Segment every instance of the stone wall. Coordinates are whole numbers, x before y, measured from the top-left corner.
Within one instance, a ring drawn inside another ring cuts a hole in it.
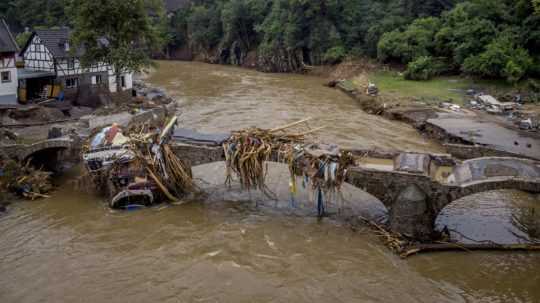
[[[460,159],[466,160],[485,157],[511,157],[524,158],[528,159],[537,160],[537,159],[526,157],[526,156],[500,150],[496,150],[482,145],[475,145],[453,144],[443,144],[449,154]]]

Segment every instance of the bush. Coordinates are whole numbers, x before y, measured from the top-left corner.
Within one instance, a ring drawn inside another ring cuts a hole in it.
[[[323,54],[323,59],[324,63],[330,64],[334,64],[339,63],[344,59],[346,55],[346,51],[344,47],[342,46],[334,46],[326,51],[324,55]]]
[[[426,56],[422,56],[413,61],[408,64],[407,69],[404,74],[405,79],[410,80],[429,80],[438,74],[437,68],[435,63],[432,57]]]

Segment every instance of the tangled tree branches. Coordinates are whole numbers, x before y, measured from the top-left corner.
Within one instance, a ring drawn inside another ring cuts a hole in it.
[[[270,193],[265,183],[266,176],[268,167],[266,162],[273,156],[277,157],[282,154],[289,155],[293,145],[303,142],[304,135],[298,134],[287,134],[280,132],[285,129],[266,130],[255,128],[234,132],[230,139],[223,145],[226,158],[227,174],[226,183],[230,185],[232,181],[232,171],[238,176],[242,188],[249,190],[252,189],[258,189],[266,194]]]
[[[98,189],[106,188],[105,193],[111,198],[110,205],[114,208],[123,208],[141,204],[148,205],[160,200],[164,197],[171,201],[179,201],[182,196],[196,191],[197,187],[193,181],[190,169],[177,157],[168,144],[173,130],[176,124],[177,118],[173,117],[168,123],[163,126],[162,131],[145,124],[138,127],[131,127],[124,136],[121,129],[115,124],[99,131],[93,138],[89,148],[83,155],[89,175]]]
[[[40,198],[49,198],[48,194],[53,188],[50,177],[51,173],[32,167],[29,162],[25,164],[20,163],[13,160],[7,160],[2,166],[2,174],[0,178],[0,190],[5,191],[10,191],[24,198],[32,200]]]
[[[354,163],[353,155],[342,151],[336,146],[317,144],[304,145],[305,136],[323,128],[318,128],[300,133],[289,133],[285,131],[311,120],[306,119],[270,130],[254,128],[235,132],[223,146],[226,158],[227,172],[227,184],[231,184],[233,172],[237,175],[243,188],[248,190],[253,188],[261,190],[265,194],[270,195],[265,182],[267,171],[267,161],[272,160],[288,163],[291,176],[290,188],[293,205],[297,191],[296,178],[303,177],[303,184],[310,183],[312,189],[316,191],[318,215],[322,216],[325,212],[324,200],[329,200],[332,195],[339,191],[345,179],[347,168]]]

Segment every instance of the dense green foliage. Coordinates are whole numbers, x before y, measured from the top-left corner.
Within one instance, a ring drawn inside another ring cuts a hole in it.
[[[26,27],[32,28],[36,26],[53,27],[68,25],[69,21],[65,12],[66,5],[70,0],[2,0],[0,3],[0,17],[6,19],[12,28],[17,31],[21,31]]]
[[[445,59],[448,71],[459,71],[488,78],[504,78],[511,82],[516,82],[528,75],[538,75],[538,67],[540,59],[539,43],[540,33],[540,17],[535,14],[533,3],[527,0],[503,0],[499,1],[483,0],[474,0],[457,4],[452,10],[445,12],[438,18],[425,18],[416,20],[405,28],[394,30],[383,35],[378,45],[378,57],[382,60],[398,60],[403,63],[408,63],[428,55]]]
[[[407,73],[412,78],[422,78],[442,73],[463,73],[489,78],[502,78],[514,82],[529,76],[540,76],[540,0],[310,0],[191,0],[179,10],[169,14],[167,29],[170,49],[187,48],[194,53],[216,58],[221,62],[239,63],[226,58],[234,53],[241,59],[256,50],[259,66],[268,66],[267,70],[292,71],[307,65],[330,64],[337,63],[349,56],[365,56],[375,58],[385,63],[400,63],[411,69]],[[0,5],[0,15],[7,16],[10,23],[19,29],[25,26],[69,24],[72,18],[67,18],[60,7],[68,0],[8,0]],[[437,66],[428,67],[432,62]]]
[[[83,49],[82,63],[87,66],[101,62],[105,62],[113,66],[117,75],[126,71],[138,71],[142,68],[150,65],[150,55],[152,51],[161,47],[160,41],[159,22],[154,22],[160,18],[152,19],[149,14],[149,10],[155,17],[163,13],[161,3],[150,0],[77,0],[69,8],[69,12],[73,17],[74,31],[72,35],[73,41],[77,47],[72,51]]]

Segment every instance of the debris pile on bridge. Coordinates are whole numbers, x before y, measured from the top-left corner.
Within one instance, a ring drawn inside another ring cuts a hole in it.
[[[282,161],[288,163],[291,176],[290,186],[291,196],[291,203],[294,207],[297,190],[297,177],[302,178],[302,183],[305,188],[308,183],[315,192],[318,215],[322,217],[325,213],[325,201],[330,201],[340,190],[345,178],[347,168],[355,162],[350,153],[341,151],[337,146],[320,144],[314,144],[306,145],[304,142],[307,135],[318,131],[323,128],[318,128],[307,131],[296,133],[289,132],[291,128],[296,127],[307,122],[310,118],[270,130],[257,128],[251,128],[234,132],[228,141],[223,144],[226,159],[227,175],[226,184],[230,185],[232,181],[232,173],[236,174],[243,189],[249,190],[257,189],[272,198],[276,197],[268,188],[265,181],[268,169],[266,162],[270,160]]]
[[[0,179],[0,191],[9,191],[16,194],[21,197],[31,200],[42,198],[49,198],[48,194],[53,188],[50,177],[51,173],[32,167],[29,162],[25,164],[12,160],[2,161]]]
[[[101,130],[92,137],[92,141],[83,154],[87,175],[94,187],[110,198],[110,207],[122,209],[147,206],[165,199],[174,202],[179,201],[185,194],[195,192],[197,188],[193,181],[190,170],[172,151],[168,143],[177,121],[176,116],[160,129],[144,124],[131,128],[124,134],[118,125],[114,124]]]
[[[325,203],[336,199],[345,180],[348,167],[354,165],[354,158],[351,153],[340,150],[338,146],[334,145],[318,144],[312,144],[301,147],[301,149],[295,149],[289,158],[289,166],[291,173],[291,191],[294,204],[294,196],[297,187],[296,182],[296,176],[302,177],[302,183],[305,187],[306,183],[309,183],[316,194],[316,200],[318,215],[323,216],[326,210]]]
[[[288,134],[284,132],[285,128],[270,130],[255,128],[251,128],[234,132],[231,137],[223,145],[226,161],[226,184],[231,185],[233,172],[236,174],[243,189],[248,190],[257,189],[269,196],[275,197],[268,188],[265,181],[267,173],[268,167],[266,162],[273,156],[278,157],[287,157],[291,152],[294,146],[303,142],[305,134]],[[298,122],[287,127],[291,127],[300,123]]]

